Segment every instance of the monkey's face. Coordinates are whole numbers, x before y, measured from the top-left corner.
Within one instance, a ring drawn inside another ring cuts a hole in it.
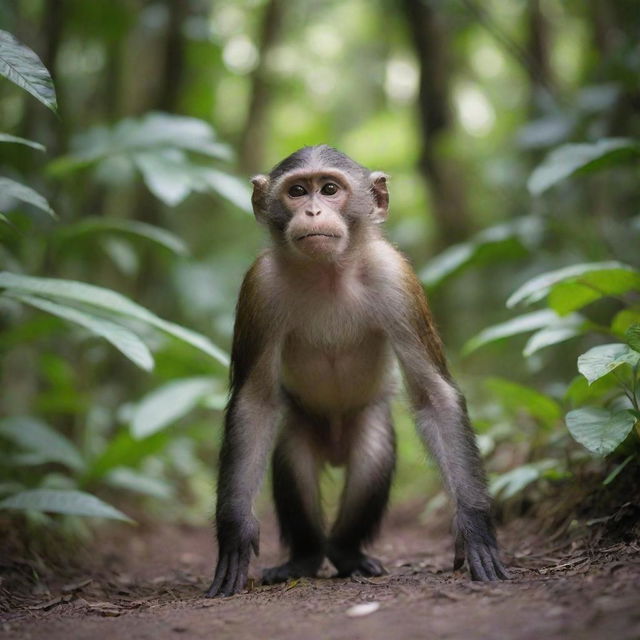
[[[350,196],[349,184],[343,176],[329,172],[320,173],[303,173],[290,175],[279,188],[278,201],[291,214],[285,230],[285,239],[289,247],[295,252],[313,259],[324,260],[332,260],[338,258],[347,248],[349,241],[349,229],[346,219],[347,206]]]
[[[251,180],[254,186],[252,202],[257,220],[268,226],[277,246],[295,256],[321,261],[335,261],[358,244],[359,230],[366,226],[382,222],[386,219],[389,201],[385,174],[378,172],[372,173],[343,154],[324,145],[301,149],[284,160],[268,175],[257,175]]]

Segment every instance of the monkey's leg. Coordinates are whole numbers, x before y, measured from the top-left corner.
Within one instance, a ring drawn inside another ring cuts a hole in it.
[[[373,539],[379,528],[388,500],[395,463],[395,436],[388,402],[384,400],[363,410],[357,417],[353,426],[354,434],[349,456],[345,486],[338,515],[328,542],[328,556],[338,571],[339,578],[351,575],[376,576],[387,573],[379,560],[363,553],[362,546]]]
[[[281,565],[266,569],[263,573],[263,584],[271,584],[305,576],[315,577],[324,559],[325,542],[318,484],[319,462],[312,443],[304,429],[307,425],[293,424],[294,417],[291,413],[274,452],[272,465],[273,481],[273,493],[282,541],[290,549],[290,559]]]

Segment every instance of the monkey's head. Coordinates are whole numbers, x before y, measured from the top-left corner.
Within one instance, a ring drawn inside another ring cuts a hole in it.
[[[361,230],[371,225],[383,222],[387,218],[389,197],[384,172],[371,172],[342,153],[326,145],[301,148],[277,164],[268,175],[258,175],[251,180],[254,186],[252,203],[257,221],[267,225],[277,245],[299,256],[324,261],[338,260],[353,246]]]

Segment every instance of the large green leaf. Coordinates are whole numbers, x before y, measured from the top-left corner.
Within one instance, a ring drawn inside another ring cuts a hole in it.
[[[145,239],[164,247],[177,255],[184,256],[189,254],[187,246],[181,238],[163,228],[135,220],[111,218],[88,217],[80,222],[67,226],[58,235],[64,239],[71,238],[84,234],[117,232],[131,235]]]
[[[628,364],[632,366],[637,365],[640,360],[640,353],[629,346],[621,343],[612,343],[594,347],[578,357],[578,369],[583,376],[591,383],[624,364]]]
[[[0,272],[0,287],[12,292],[34,294],[42,297],[66,300],[97,307],[113,314],[119,314],[151,325],[195,347],[214,358],[226,366],[229,362],[228,355],[202,335],[180,326],[162,319],[119,293],[97,286],[75,281],[50,278],[41,278],[6,272]]]
[[[15,143],[25,145],[40,151],[45,151],[46,149],[43,145],[37,142],[27,139],[19,137],[4,133],[0,133],[0,142],[11,143]]]
[[[190,162],[182,151],[176,150],[166,150],[160,153],[136,153],[133,160],[142,173],[147,186],[157,197],[170,206],[174,206],[180,203],[192,192],[215,192],[247,212],[251,212],[250,197],[250,190],[245,183],[232,176],[208,167],[201,166]]]
[[[54,174],[60,174],[90,165],[109,157],[121,155],[130,155],[146,151],[160,152],[164,150],[177,149],[196,152],[216,159],[231,160],[233,155],[229,146],[216,140],[215,130],[206,122],[195,118],[159,112],[151,112],[139,118],[125,118],[111,127],[99,126],[77,135],[72,140],[72,154],[57,160],[49,167]]]
[[[170,432],[158,432],[144,439],[134,439],[129,431],[122,430],[113,438],[109,442],[105,450],[92,461],[82,481],[83,485],[100,478],[106,475],[115,468],[124,466],[129,467],[135,467],[146,457],[162,451],[170,441]]]
[[[117,467],[108,473],[104,478],[104,482],[116,488],[164,499],[171,498],[174,492],[171,485],[166,481],[156,478],[126,467]]]
[[[21,464],[38,464],[54,462],[61,463],[76,471],[82,471],[85,467],[85,463],[78,449],[65,437],[38,418],[30,416],[13,416],[0,421],[0,436],[11,441],[28,453],[28,457],[21,456]]]
[[[37,55],[29,48],[22,44],[10,33],[0,30],[0,75],[4,76],[26,91],[30,93],[51,110],[55,111],[57,107],[55,89],[50,74]]]
[[[527,358],[542,349],[565,341],[576,336],[584,334],[589,324],[587,320],[579,314],[572,314],[568,316],[557,318],[547,326],[542,328],[531,336],[524,348],[523,353]]]
[[[548,310],[541,310],[515,317],[503,323],[491,326],[481,331],[464,345],[462,351],[464,356],[487,344],[507,337],[530,332],[553,323],[558,317],[555,312]]]
[[[633,140],[624,138],[613,138],[611,139],[602,139],[595,143],[577,144],[566,144],[552,151],[538,167],[532,173],[528,182],[528,189],[534,195],[539,195],[554,185],[575,173],[592,171],[606,165],[621,161],[627,161],[631,157],[640,156],[640,145]]]
[[[485,385],[490,392],[498,398],[503,407],[516,414],[523,411],[538,419],[546,426],[552,426],[561,418],[561,409],[559,404],[553,399],[532,388],[507,380],[499,378],[491,378],[486,381]]]
[[[595,271],[583,274],[574,280],[558,283],[552,286],[548,299],[548,305],[562,315],[575,311],[601,298],[609,296],[620,296],[631,291],[640,291],[640,273],[622,269],[613,269],[605,271]]]
[[[6,295],[25,303],[79,325],[89,330],[93,334],[104,338],[124,355],[141,368],[148,371],[153,370],[154,360],[148,348],[140,338],[128,329],[109,320],[92,315],[84,311],[35,296],[11,291]]]
[[[436,287],[448,277],[469,267],[520,257],[526,254],[532,245],[536,244],[542,234],[542,223],[540,218],[536,216],[526,216],[515,220],[488,228],[477,234],[467,242],[453,245],[429,261],[421,271],[419,275],[422,282],[428,287]]]
[[[578,264],[538,275],[520,286],[509,298],[506,303],[508,307],[512,307],[520,303],[529,304],[539,301],[549,294],[551,288],[560,283],[569,281],[583,283],[590,288],[601,291],[603,295],[607,295],[608,282],[613,281],[614,292],[619,293],[620,286],[640,286],[640,272],[630,266],[614,261]]]
[[[0,509],[32,510],[36,511],[93,517],[100,517],[121,520],[133,523],[133,520],[117,509],[94,496],[85,492],[73,490],[34,489],[21,492],[0,501]]]
[[[143,398],[134,411],[131,420],[131,431],[135,438],[144,438],[164,428],[173,422],[181,418],[198,405],[201,400],[215,390],[217,381],[213,378],[203,377],[198,377],[172,381],[158,388]]]
[[[556,469],[558,465],[558,460],[540,460],[534,463],[522,465],[504,473],[492,479],[489,486],[490,493],[494,496],[498,496],[503,500],[509,499],[537,480],[544,476],[547,471]]]
[[[50,206],[46,199],[37,192],[29,187],[11,179],[4,177],[0,177],[0,196],[20,201],[34,206],[55,218],[56,214]]]
[[[635,417],[627,410],[614,412],[601,408],[588,407],[574,410],[566,414],[566,424],[573,437],[589,450],[599,455],[606,455],[614,451],[625,439],[631,431],[636,421]]]

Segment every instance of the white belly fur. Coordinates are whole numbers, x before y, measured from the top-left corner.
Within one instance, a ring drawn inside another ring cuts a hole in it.
[[[318,345],[308,342],[302,335],[290,334],[285,343],[282,359],[282,375],[284,387],[299,399],[302,405],[313,411],[326,416],[335,416],[364,407],[389,387],[393,366],[390,348],[384,335],[370,330],[352,343],[339,345]]]

